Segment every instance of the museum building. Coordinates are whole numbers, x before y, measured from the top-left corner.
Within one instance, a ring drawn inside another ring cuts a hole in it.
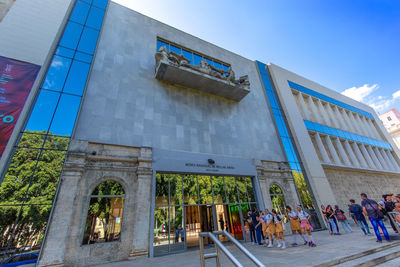
[[[3,218],[1,247],[8,251],[15,251],[24,246],[40,249],[39,266],[96,264],[146,255],[152,257],[198,248],[199,232],[225,229],[237,239],[247,241],[245,217],[251,208],[274,209],[285,215],[285,206],[302,205],[312,216],[312,224],[316,230],[325,228],[319,208],[323,204],[337,204],[344,209],[351,198],[358,199],[361,191],[376,199],[400,185],[399,151],[372,108],[278,66],[248,59],[157,21],[111,1],[101,0],[10,0],[0,20],[0,81],[13,98],[11,84],[26,81],[14,78],[13,68],[34,72],[31,86],[26,89],[26,100],[0,123],[9,130],[1,156],[0,214]],[[0,107],[8,113],[5,102],[1,100]]]

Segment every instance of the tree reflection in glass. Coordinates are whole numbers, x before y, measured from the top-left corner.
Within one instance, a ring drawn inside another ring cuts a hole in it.
[[[225,178],[225,182],[227,197],[228,203],[238,203],[238,197],[236,188],[235,177],[231,177],[227,176]]]
[[[214,203],[226,203],[226,198],[224,182],[224,177],[222,176],[212,176],[212,182],[214,197]]]
[[[213,203],[212,196],[212,190],[210,176],[198,176],[199,191],[200,199],[200,204],[211,204]]]
[[[124,202],[124,192],[123,187],[118,183],[112,180],[103,182],[96,187],[92,193],[88,213],[83,241],[83,244],[88,244],[108,242],[116,241],[120,240],[121,227]]]
[[[198,193],[197,180],[197,176],[195,175],[184,175],[183,178],[183,182],[184,200],[184,204],[187,205],[191,205],[198,204]]]

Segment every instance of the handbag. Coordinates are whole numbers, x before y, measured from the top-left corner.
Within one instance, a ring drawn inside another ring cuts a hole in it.
[[[384,217],[384,213],[378,208],[376,208],[376,212],[377,212],[378,218],[383,219]],[[370,203],[368,200],[367,204],[368,203],[372,209],[375,209]]]

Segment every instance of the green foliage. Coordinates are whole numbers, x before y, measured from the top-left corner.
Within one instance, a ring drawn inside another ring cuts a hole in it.
[[[44,232],[57,186],[65,156],[65,151],[68,147],[69,137],[49,136],[45,136],[46,131],[38,132],[28,131],[22,135],[17,149],[12,159],[7,173],[0,187],[0,232],[1,236],[0,243],[0,247],[5,247],[11,238],[12,229],[16,227],[15,236],[11,242],[11,246],[21,246],[34,241],[39,243]],[[18,221],[18,225],[14,225],[18,216],[21,204],[28,204],[23,207]],[[40,150],[41,147],[49,150]]]
[[[302,172],[298,172],[293,170],[292,172],[296,185],[297,189],[299,193],[301,202],[304,208],[309,209],[314,209],[313,207],[313,203],[305,180]]]

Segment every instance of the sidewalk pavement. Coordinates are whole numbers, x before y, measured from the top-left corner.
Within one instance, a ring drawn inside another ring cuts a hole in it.
[[[336,236],[331,236],[328,231],[313,232],[313,237],[318,247],[313,248],[308,246],[300,245],[293,247],[288,246],[286,249],[275,248],[268,248],[261,246],[244,243],[245,247],[267,266],[312,266],[354,254],[388,244],[387,242],[377,243],[375,235],[365,236],[359,228],[353,224],[352,227],[354,231],[351,233],[343,233],[341,228],[342,235]],[[116,267],[135,266],[164,266],[162,267],[177,266],[185,267],[192,266],[200,266],[200,254],[199,250],[189,250],[189,251],[181,253],[151,258],[145,257],[137,258],[130,260],[99,265],[103,267],[108,266]],[[244,266],[255,266],[251,261],[232,244],[227,244],[228,248]],[[232,266],[231,263],[221,251],[221,266]],[[206,259],[206,266],[215,266],[215,259]],[[292,236],[285,236],[286,240],[288,244],[292,243]],[[391,236],[397,235],[389,226],[387,228]],[[303,243],[301,237],[297,235],[297,243]],[[207,249],[208,253],[215,249]]]

